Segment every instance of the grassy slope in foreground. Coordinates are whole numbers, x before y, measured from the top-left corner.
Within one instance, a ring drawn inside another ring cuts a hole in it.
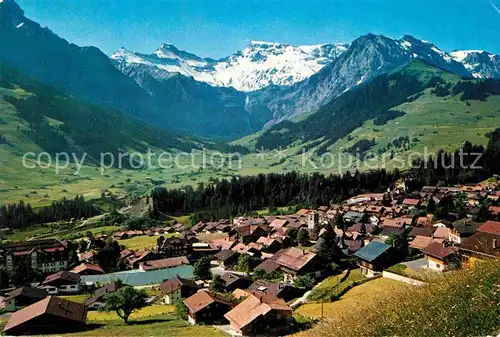
[[[474,336],[497,335],[500,331],[500,260],[484,262],[472,269],[462,270],[446,274],[422,287],[398,286],[385,289],[379,292],[367,293],[359,297],[362,301],[344,308],[338,307],[327,319],[309,331],[301,333],[298,337],[313,337],[340,336],[344,337],[373,336],[413,336],[417,337],[450,336]],[[361,287],[380,280],[375,280],[360,286]],[[299,309],[299,313],[307,315]],[[339,306],[344,301],[340,299]]]

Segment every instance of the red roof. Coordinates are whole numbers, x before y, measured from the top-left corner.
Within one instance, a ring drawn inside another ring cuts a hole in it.
[[[478,231],[486,233],[495,234],[500,235],[500,222],[494,221],[486,221],[485,223],[478,228]]]
[[[47,276],[45,279],[42,284],[44,285],[51,284],[54,282],[58,282],[59,281],[68,284],[76,284],[80,282],[81,275],[71,272],[65,271],[61,271]]]
[[[182,265],[186,265],[190,264],[186,256],[181,256],[179,257],[175,257],[157,260],[153,260],[147,261],[142,263],[142,269],[147,271],[148,270],[152,270],[168,268],[174,267]]]
[[[282,312],[286,316],[292,316],[292,310],[283,299],[279,299],[273,296],[261,295],[254,295],[252,294],[233,309],[224,315],[229,321],[232,327],[238,330],[240,330],[255,321],[255,320],[264,316],[273,310]]]
[[[298,271],[305,267],[306,265],[316,257],[316,254],[311,252],[294,247],[289,247],[291,248],[281,250],[274,255],[272,259],[278,264],[285,267],[289,268],[295,271]]]
[[[200,290],[195,294],[189,297],[184,300],[184,304],[188,307],[189,311],[193,314],[203,309],[209,305],[215,302],[229,306],[231,306],[231,304],[217,295],[213,293],[206,290]]]
[[[103,269],[100,266],[92,264],[87,263],[83,263],[77,266],[78,267],[73,268],[72,272],[75,273],[79,274],[86,270],[90,270],[95,272],[98,273],[103,274],[105,273]]]
[[[489,208],[489,212],[493,215],[499,215],[500,213],[500,206],[490,206]]]
[[[406,205],[410,205],[415,206],[419,204],[420,202],[420,200],[419,199],[415,199],[407,198],[403,200],[403,204]]]

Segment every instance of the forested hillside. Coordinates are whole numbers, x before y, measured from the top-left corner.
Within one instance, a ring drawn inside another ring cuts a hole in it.
[[[198,146],[196,142],[170,132],[159,129],[116,111],[99,107],[62,94],[51,88],[41,84],[26,77],[16,70],[0,65],[0,98],[11,104],[17,111],[21,122],[17,130],[23,133],[44,151],[51,153],[62,152],[87,153],[95,159],[99,159],[100,153],[124,151],[131,149],[145,152],[148,146],[166,149],[176,149],[186,151]],[[5,135],[8,144],[9,136]],[[7,113],[3,110],[0,114]]]

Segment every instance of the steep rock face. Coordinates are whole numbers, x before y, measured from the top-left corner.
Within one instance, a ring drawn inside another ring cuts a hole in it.
[[[346,45],[340,44],[325,44],[309,46],[293,46],[286,44],[269,42],[253,41],[248,47],[225,58],[218,60],[207,58],[202,58],[190,53],[178,49],[170,44],[164,44],[152,54],[146,55],[132,52],[122,48],[111,56],[122,70],[139,64],[146,65],[152,68],[151,72],[155,71],[155,78],[164,78],[174,73],[178,73],[185,76],[192,77],[198,81],[207,83],[213,86],[231,87],[244,92],[255,91],[273,85],[288,86],[305,79],[314,74],[341,54],[347,49]]]

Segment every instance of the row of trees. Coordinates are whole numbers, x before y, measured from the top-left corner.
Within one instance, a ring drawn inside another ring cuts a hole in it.
[[[239,177],[233,177],[229,180],[217,180],[209,184],[200,183],[196,189],[189,187],[168,190],[162,187],[155,188],[151,193],[153,203],[152,216],[158,215],[160,212],[170,214],[199,212],[200,216],[197,220],[205,220],[226,218],[268,207],[283,207],[292,204],[302,205],[306,207],[315,207],[342,200],[355,194],[370,191],[382,191],[401,175],[396,171],[389,173],[384,170],[380,170],[363,173],[357,172],[353,174],[348,172],[343,175],[300,174],[296,172],[281,174],[260,174],[255,176]]]
[[[7,227],[17,229],[26,227],[35,224],[45,223],[58,221],[84,218],[91,217],[99,214],[100,212],[93,204],[86,202],[83,196],[77,196],[73,199],[68,199],[64,198],[59,201],[55,201],[49,206],[34,210],[30,204],[26,204],[22,201],[12,204],[0,206],[0,227],[5,228]]]
[[[487,134],[488,139],[488,143],[486,147],[479,145],[474,145],[469,142],[465,142],[462,147],[454,152],[448,152],[441,150],[435,155],[428,158],[422,158],[414,161],[412,168],[409,172],[408,176],[411,180],[410,185],[412,189],[417,189],[424,185],[434,185],[440,183],[447,185],[451,185],[459,183],[474,183],[483,180],[500,173],[500,127],[494,131]]]

